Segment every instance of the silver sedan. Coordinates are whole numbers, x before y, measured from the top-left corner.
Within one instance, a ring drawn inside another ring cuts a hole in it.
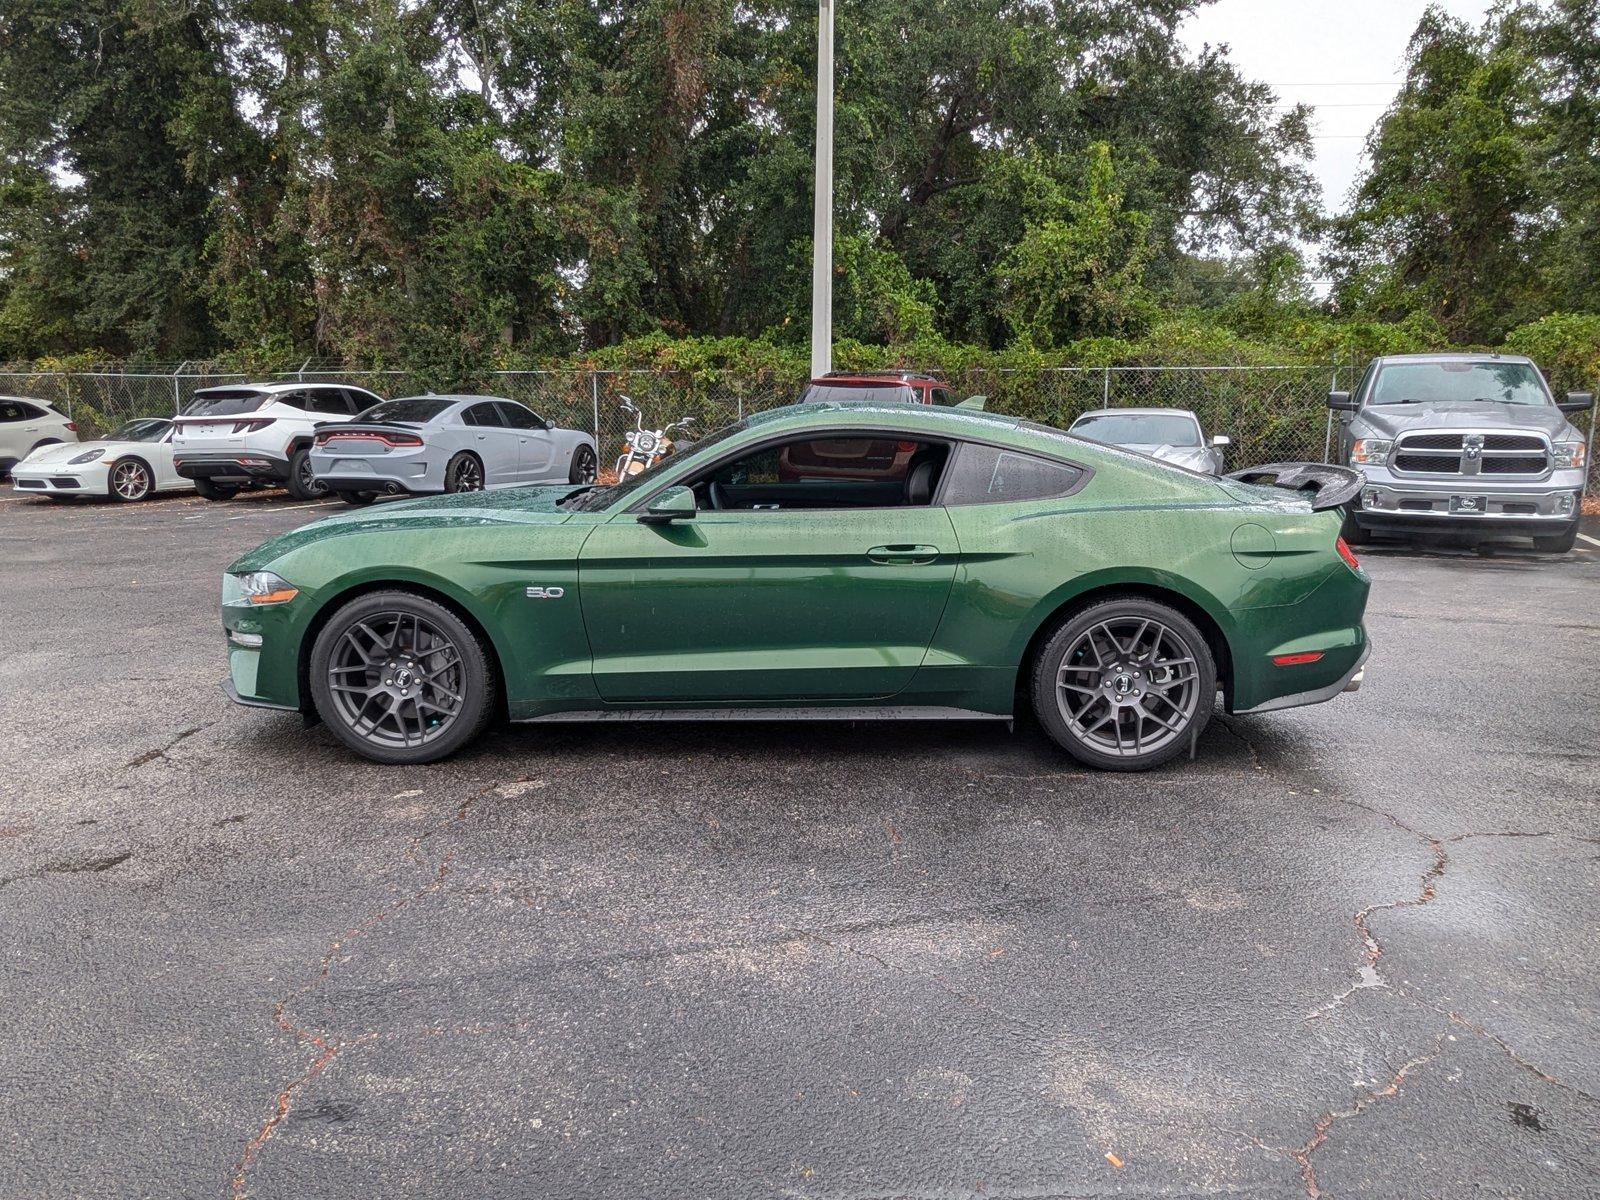
[[[350,503],[365,504],[382,495],[458,492],[534,484],[594,482],[598,464],[596,441],[589,433],[555,427],[522,404],[501,397],[428,395],[390,400],[367,409],[350,422],[318,429],[310,456],[313,477]]]
[[[1223,434],[1206,440],[1196,414],[1188,410],[1152,407],[1102,409],[1085,413],[1074,421],[1068,433],[1101,444],[1116,446],[1203,473],[1221,475],[1224,465],[1224,451],[1232,440]]]

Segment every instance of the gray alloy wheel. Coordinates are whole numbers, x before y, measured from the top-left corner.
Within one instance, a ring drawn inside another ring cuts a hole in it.
[[[446,467],[445,490],[449,493],[483,491],[485,484],[483,466],[475,455],[467,452],[459,452],[449,462]]]
[[[341,741],[365,756],[386,763],[423,763],[444,757],[479,734],[493,714],[494,675],[490,661],[477,636],[449,609],[423,596],[390,590],[357,598],[336,612],[319,634],[312,651],[310,672],[313,696],[319,715]]]
[[[1071,617],[1046,644],[1035,667],[1033,694],[1035,712],[1047,732],[1073,756],[1093,766],[1116,770],[1146,770],[1183,753],[1209,720],[1215,705],[1216,679],[1212,654],[1202,634],[1184,615],[1163,604],[1129,596],[1099,603]]]
[[[309,448],[302,448],[294,453],[291,459],[287,487],[293,497],[300,500],[312,500],[327,495],[329,489],[327,483],[316,479],[312,466]]]
[[[132,502],[146,499],[153,491],[153,481],[150,469],[144,462],[136,458],[121,459],[113,465],[109,473],[109,495],[120,502]]]
[[[594,451],[588,445],[580,445],[574,452],[569,473],[569,484],[586,484],[595,483],[597,476],[597,458]]]

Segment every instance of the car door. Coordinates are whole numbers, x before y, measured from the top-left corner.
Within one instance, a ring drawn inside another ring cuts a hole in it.
[[[6,464],[21,459],[32,448],[33,440],[37,435],[38,420],[31,416],[32,407],[15,400],[0,399],[0,464]],[[30,425],[34,428],[31,435],[27,429]]]
[[[463,422],[470,427],[468,449],[477,454],[483,465],[485,488],[508,486],[516,482],[518,447],[516,432],[506,426],[504,417],[498,404],[493,401],[482,401],[468,407],[463,414]]]
[[[774,467],[771,482],[742,484],[745,508],[702,508],[691,520],[658,525],[638,520],[648,494],[594,530],[581,552],[579,592],[592,649],[594,686],[607,701],[760,703],[886,700],[905,688],[922,662],[948,599],[959,556],[954,529],[945,509],[927,503],[869,503],[827,508],[811,497],[806,507],[784,508],[785,483],[820,492],[831,479],[844,498],[859,484],[863,495],[890,480],[834,474],[827,479],[779,478]],[[899,471],[904,490],[907,463],[898,459],[874,471]],[[698,497],[707,498],[708,480],[693,481]]]
[[[523,405],[512,401],[500,401],[499,405],[508,425],[516,431],[518,443],[518,457],[517,478],[520,483],[548,482],[557,475],[554,469],[554,439],[546,422]],[[560,472],[559,481],[565,482],[565,472]]]

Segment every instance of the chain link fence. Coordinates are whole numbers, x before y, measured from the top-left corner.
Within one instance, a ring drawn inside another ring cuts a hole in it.
[[[1234,441],[1226,456],[1229,471],[1272,461],[1327,461],[1337,450],[1336,427],[1326,404],[1327,391],[1352,388],[1359,376],[1348,365],[1270,366],[1130,366],[1033,370],[971,369],[948,380],[956,397],[987,395],[988,408],[1063,428],[1084,412],[1103,407],[1173,407],[1195,411],[1207,435],[1226,434]],[[521,401],[554,424],[595,434],[604,469],[617,457],[632,421],[620,407],[622,397],[632,397],[653,429],[685,417],[695,418],[689,434],[695,438],[758,411],[794,402],[806,378],[759,373],[555,369],[490,373],[479,382],[481,391]],[[200,388],[255,379],[350,383],[390,398],[428,391],[418,373],[400,370],[367,371],[303,370],[256,377],[213,371],[203,364],[184,363],[170,369],[45,372],[0,369],[0,394],[34,397],[49,402],[75,420],[84,439],[108,434],[130,418],[180,413]],[[1600,465],[1595,464],[1592,414],[1576,419],[1590,442],[1590,483],[1600,487]]]

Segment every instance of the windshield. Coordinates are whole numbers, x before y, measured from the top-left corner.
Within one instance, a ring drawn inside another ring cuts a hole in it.
[[[641,473],[615,484],[594,486],[568,496],[560,502],[562,507],[578,511],[595,511],[608,507],[646,485],[654,483],[665,467],[698,458],[747,427],[747,421],[740,421],[697,440],[689,447],[667,456]]]
[[[108,440],[115,441],[140,442],[151,443],[160,441],[171,427],[171,422],[164,419],[145,418],[132,420],[122,425]]]
[[[269,399],[268,393],[248,389],[226,388],[216,388],[197,392],[185,412],[185,416],[230,416],[252,412],[262,407]]]
[[[918,398],[916,390],[907,385],[883,383],[874,384],[812,383],[803,391],[799,403],[831,402],[870,403],[916,403]]]
[[[455,400],[437,397],[408,397],[383,402],[359,412],[357,419],[364,422],[422,424],[430,421],[455,404]]]
[[[1366,403],[1370,405],[1467,403],[1476,402],[1534,406],[1545,406],[1552,402],[1536,369],[1528,363],[1477,361],[1388,364],[1381,368]]]
[[[1071,428],[1072,434],[1100,443],[1119,446],[1144,445],[1164,445],[1194,447],[1201,445],[1200,430],[1192,418],[1176,414],[1107,414],[1081,418]]]

